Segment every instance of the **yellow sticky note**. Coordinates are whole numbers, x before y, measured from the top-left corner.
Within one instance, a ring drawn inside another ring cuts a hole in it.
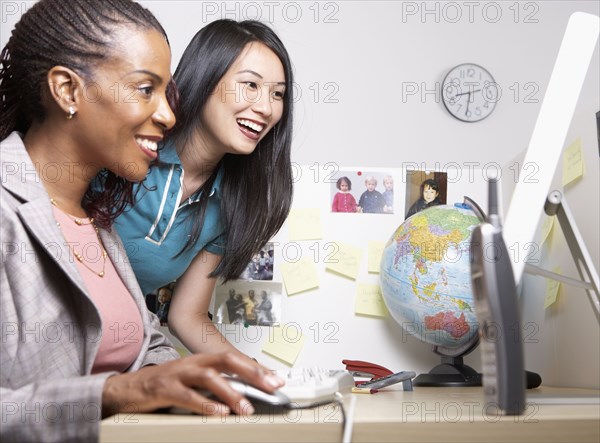
[[[541,235],[540,246],[545,242],[549,235],[552,229],[554,221],[554,216],[546,216],[541,228]]]
[[[584,172],[584,165],[581,139],[578,137],[571,145],[566,148],[563,154],[563,170],[562,185],[564,186],[582,176]]]
[[[355,303],[355,313],[361,315],[384,317],[388,315],[388,311],[381,294],[381,290],[379,285],[365,284],[358,284]]]
[[[292,208],[288,218],[288,229],[290,241],[311,240],[317,240],[322,238],[322,227],[320,214],[320,210],[317,208]]]
[[[544,309],[545,309],[552,305],[556,301],[561,282],[547,278],[546,291],[544,303]],[[552,270],[554,273],[561,274],[560,269],[558,267]]]
[[[362,253],[361,249],[345,244],[336,242],[332,244],[335,245],[335,252],[329,255],[326,261],[326,269],[333,272],[340,274],[355,280],[357,277]]]
[[[182,358],[187,356],[191,355],[190,351],[185,348],[179,347],[177,347],[175,348],[178,353]]]
[[[384,247],[386,242],[370,241],[368,245],[368,273],[380,273],[380,265]]]
[[[270,328],[268,337],[266,342],[263,346],[262,351],[292,366],[295,362],[304,345],[305,339],[301,332],[300,327],[294,323],[278,327]]]
[[[319,286],[319,282],[316,268],[313,262],[307,259],[302,259],[294,263],[286,262],[282,263],[281,270],[287,294],[290,295],[298,293],[315,288]]]

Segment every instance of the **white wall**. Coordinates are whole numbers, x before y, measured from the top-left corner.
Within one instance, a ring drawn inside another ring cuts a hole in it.
[[[293,160],[301,165],[336,163],[342,166],[397,168],[416,163],[429,168],[439,167],[495,164],[505,166],[504,188],[511,191],[514,167],[528,143],[568,18],[573,11],[586,11],[600,16],[598,1],[543,1],[420,2],[370,1],[298,2],[144,1],[164,25],[173,46],[173,69],[188,40],[205,24],[217,18],[260,18],[271,22],[290,51],[301,96],[296,104]],[[599,387],[600,360],[597,325],[584,292],[563,287],[557,305],[544,312],[539,303],[546,283],[526,276],[523,303],[524,321],[536,323],[538,343],[526,343],[528,368],[540,372],[546,384]],[[342,358],[368,359],[392,368],[426,371],[436,362],[427,345],[405,336],[393,322],[353,317],[351,312],[342,317],[342,339],[339,343],[311,343],[300,355],[297,365],[321,364],[338,367]],[[599,162],[594,113],[600,109],[598,46],[595,53],[566,144],[581,135],[586,161],[585,177],[565,192],[595,265],[599,269]],[[445,111],[437,92],[446,72],[461,62],[474,62],[487,68],[504,92],[492,116],[473,125],[457,121]],[[290,297],[288,308],[295,314],[287,319],[309,319],[323,326],[333,314],[315,309],[317,298],[328,296],[321,290]],[[559,263],[564,273],[575,276],[567,250],[556,229],[545,260],[550,268]],[[18,14],[26,2],[2,2],[2,46]],[[239,346],[275,367],[280,364],[261,353],[259,344],[239,342]],[[466,359],[471,365],[479,367],[478,350]],[[364,340],[351,341],[359,331]],[[416,86],[418,94],[408,95]],[[560,186],[560,172],[555,181]]]

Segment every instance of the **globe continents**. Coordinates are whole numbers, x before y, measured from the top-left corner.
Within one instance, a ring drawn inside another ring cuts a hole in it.
[[[408,332],[431,344],[452,350],[464,348],[471,344],[477,337],[478,324],[474,309],[470,275],[470,239],[472,230],[480,223],[473,211],[460,206],[438,205],[421,211],[406,220],[399,226],[385,246],[381,262],[380,283],[384,300],[393,318]]]

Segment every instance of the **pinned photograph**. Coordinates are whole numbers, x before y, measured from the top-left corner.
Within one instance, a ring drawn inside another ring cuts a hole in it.
[[[160,288],[156,291],[147,295],[146,298],[146,304],[149,310],[157,315],[160,322],[161,326],[166,326],[168,323],[168,315],[172,296],[175,284],[175,282],[172,282]]]
[[[274,258],[274,243],[269,242],[256,254],[255,254],[243,273],[240,278],[244,280],[273,280]]]
[[[431,172],[415,170],[408,170],[406,174],[406,204],[405,219],[429,207],[437,205],[445,205],[447,194],[447,173],[441,172]]]
[[[217,323],[265,326],[271,326],[280,324],[281,314],[282,283],[273,282],[256,282],[237,280],[217,286],[215,297],[215,312],[214,321]]]
[[[345,213],[359,213],[394,214],[394,180],[392,175],[381,171],[376,172],[370,171],[361,171],[357,170],[351,171],[339,171],[332,176],[331,197],[332,204],[331,208],[332,212]]]

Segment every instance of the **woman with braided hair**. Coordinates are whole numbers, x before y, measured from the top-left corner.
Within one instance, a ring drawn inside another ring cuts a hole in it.
[[[204,414],[252,413],[251,405],[220,376],[221,371],[233,373],[269,392],[284,383],[248,360],[232,354],[196,355],[181,360],[166,338],[158,330],[158,319],[148,311],[122,245],[111,223],[121,210],[133,200],[132,183],[143,180],[151,163],[158,159],[157,145],[176,121],[168,100],[175,96],[171,84],[169,44],[163,29],[151,13],[132,0],[40,0],[21,17],[0,56],[0,233],[2,252],[0,267],[0,323],[3,329],[0,350],[0,395],[2,399],[1,441],[97,441],[101,418],[119,412],[144,412],[173,405]],[[195,388],[204,388],[216,394],[224,403],[203,397]]]

